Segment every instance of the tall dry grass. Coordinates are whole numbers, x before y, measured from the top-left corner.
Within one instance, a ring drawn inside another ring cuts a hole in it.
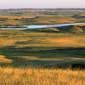
[[[0,68],[0,85],[85,85],[85,71],[81,70],[83,71],[76,70],[78,71],[73,71],[69,69],[64,70],[58,69],[52,69],[36,68],[23,68],[25,69],[21,68],[14,68],[8,67],[6,68]]]

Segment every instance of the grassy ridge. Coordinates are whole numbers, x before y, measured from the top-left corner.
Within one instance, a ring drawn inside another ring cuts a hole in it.
[[[22,67],[27,67],[31,66],[36,67],[57,67],[59,63],[59,67],[61,65],[62,67],[69,66],[69,64],[75,64],[75,62],[78,63],[83,63],[84,65],[85,55],[85,38],[84,40],[85,34],[77,33],[79,34],[63,33],[50,33],[40,32],[24,31],[0,31],[0,56],[2,56],[1,59],[1,66],[5,66]],[[8,61],[8,60],[12,62],[9,63],[9,62],[3,62],[7,60]]]
[[[0,71],[0,85],[85,85],[85,74],[84,76],[85,71],[83,70],[79,70],[80,68],[78,65],[78,70],[64,69],[58,69],[67,67],[66,68],[70,67],[71,68],[77,64],[75,63],[82,64],[82,68],[85,66],[83,66],[85,63],[85,34],[77,33],[79,34],[63,33],[49,33],[41,32],[23,31],[0,31]],[[71,67],[71,64],[72,64],[72,67]],[[60,68],[57,68],[58,67]]]

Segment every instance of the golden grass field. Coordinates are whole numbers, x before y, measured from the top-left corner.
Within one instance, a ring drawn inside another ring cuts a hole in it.
[[[12,68],[9,67],[5,68],[0,68],[0,85],[85,85],[85,73],[84,75],[85,71],[84,70],[80,71],[80,70],[73,71],[69,69],[62,70],[60,69],[48,69],[40,68],[42,69],[38,68],[28,68],[24,69],[18,68]]]
[[[83,62],[85,59],[85,53],[81,50],[69,51],[65,50],[56,52],[55,50],[52,54],[52,52],[46,51],[47,50],[48,50],[61,47],[71,47],[76,48],[74,47],[80,48],[78,47],[84,48],[85,46],[85,34],[73,34],[65,33],[67,34],[61,33],[49,33],[39,32],[21,31],[0,31],[0,85],[85,85],[85,70],[78,69],[74,70],[73,70],[69,68],[64,69],[56,68],[46,68],[42,67],[45,63],[45,65],[53,64],[53,66],[57,64],[56,63],[57,61],[68,62],[75,62],[76,59],[79,58],[78,61]],[[35,66],[39,65],[40,63],[41,67],[37,68]],[[35,67],[30,67],[33,65]],[[30,47],[30,49],[28,48],[26,47]],[[40,51],[38,50],[42,50],[42,51]],[[45,50],[44,53],[43,50],[44,50]],[[37,62],[38,60],[38,64]],[[71,59],[72,58],[74,59]]]
[[[67,33],[66,34],[64,33],[51,33],[37,32],[32,32],[26,31],[28,32],[24,31],[26,32],[22,31],[0,31],[1,35],[0,33],[0,45],[3,46],[10,46],[14,45],[17,46],[21,46],[19,45],[23,46],[27,45],[28,46],[43,46],[48,47],[46,46],[51,47],[85,47],[85,35],[83,34],[73,34],[69,33],[71,34]],[[17,44],[17,42],[23,42],[22,44]],[[24,42],[28,42],[27,44],[24,44]]]
[[[85,26],[81,25],[77,26],[73,26],[71,29],[70,27],[62,30],[63,29],[57,28],[49,28],[42,30],[41,29],[36,31],[32,30],[21,31],[11,30],[0,30],[0,85],[85,85],[85,38]],[[35,10],[35,12],[27,11],[28,10],[24,11],[25,10],[19,11],[17,8],[17,10],[13,12],[13,10],[11,11],[0,11],[0,29],[2,25],[3,26],[15,26],[32,25],[36,25],[42,24],[49,25],[55,24],[72,23],[76,23],[81,22],[79,23],[85,22],[85,11],[83,10],[79,11],[75,10],[71,11],[63,10],[59,10],[52,12],[51,11],[39,12]],[[77,63],[82,65],[80,66],[84,65],[81,69],[80,67],[74,68],[76,64]],[[59,68],[58,66],[59,64]]]

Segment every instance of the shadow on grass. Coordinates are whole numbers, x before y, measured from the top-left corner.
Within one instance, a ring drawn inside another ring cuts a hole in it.
[[[82,60],[82,58],[85,58],[85,48],[69,48],[71,47],[65,48],[56,48],[56,47],[54,48],[48,47],[48,50],[40,50],[39,47],[25,47],[19,48],[15,46],[8,46],[0,48],[0,55],[2,55],[7,56],[5,57],[12,60],[12,63],[0,63],[0,66],[5,66],[20,67],[24,68],[27,67],[36,67],[51,68],[58,68],[56,67],[63,68],[67,68],[69,67],[74,68],[78,68],[85,69],[85,60]],[[73,59],[73,60],[71,59],[70,61],[69,57],[72,58],[80,58],[77,60]]]

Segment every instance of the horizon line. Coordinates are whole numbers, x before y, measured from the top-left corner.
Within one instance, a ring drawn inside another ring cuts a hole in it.
[[[76,8],[78,7],[74,8],[69,7],[67,8],[68,7],[63,8],[65,7],[61,8],[62,7],[57,8],[40,8],[42,7],[38,8],[33,8],[27,7],[29,8],[24,7],[21,7],[17,8],[0,8],[0,10],[3,9],[1,10],[8,9],[85,9],[85,8]]]

